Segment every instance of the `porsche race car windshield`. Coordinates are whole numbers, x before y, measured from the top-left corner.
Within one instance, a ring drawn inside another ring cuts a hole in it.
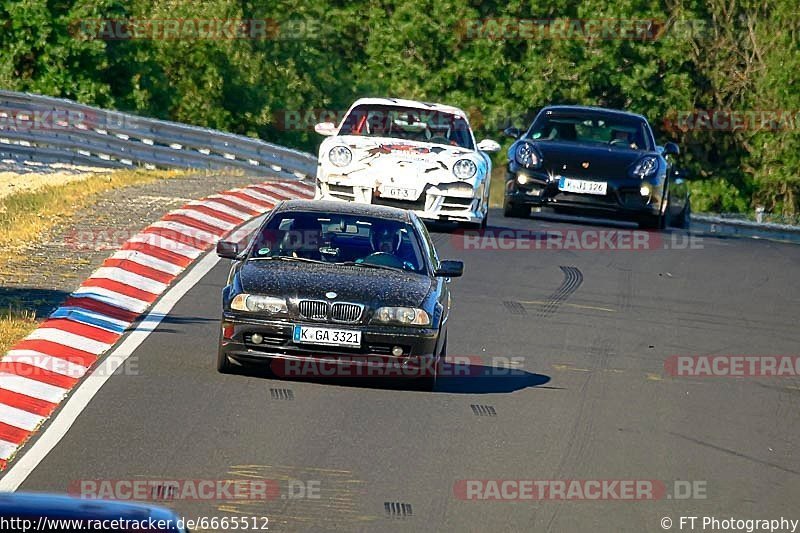
[[[646,126],[643,120],[621,115],[616,117],[598,113],[587,112],[583,113],[546,113],[541,115],[535,120],[526,137],[532,140],[547,140],[573,142],[584,144],[603,145],[626,149],[652,151],[653,147],[646,132]]]
[[[361,105],[354,108],[345,119],[338,135],[349,135],[383,137],[454,146],[473,150],[473,142],[467,121],[462,117],[446,112],[407,107],[379,105]]]
[[[252,246],[249,259],[283,259],[392,268],[421,273],[427,272],[420,243],[412,225],[400,221],[344,214],[305,212],[289,212],[276,215],[261,229]]]

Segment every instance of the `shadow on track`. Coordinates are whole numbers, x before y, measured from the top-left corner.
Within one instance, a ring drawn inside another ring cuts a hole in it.
[[[313,383],[329,386],[344,386],[348,387],[453,394],[505,394],[546,384],[552,379],[548,376],[517,369],[495,367],[472,364],[458,364],[456,369],[438,377],[433,391],[425,391],[420,388],[420,380],[408,377],[394,376],[378,377],[374,376],[356,377],[324,377],[313,375],[299,375],[291,376],[277,375],[272,368],[247,365],[239,368],[237,374],[252,377],[281,380],[287,382],[298,382]]]

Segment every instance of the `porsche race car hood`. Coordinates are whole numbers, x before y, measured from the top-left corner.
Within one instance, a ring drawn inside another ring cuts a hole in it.
[[[356,136],[339,136],[331,139],[330,145],[343,144],[353,152],[352,168],[342,173],[369,171],[377,175],[413,177],[427,181],[442,179],[449,181],[456,180],[452,173],[452,166],[460,159],[468,158],[480,165],[480,161],[475,151],[455,146],[420,142],[391,138]]]

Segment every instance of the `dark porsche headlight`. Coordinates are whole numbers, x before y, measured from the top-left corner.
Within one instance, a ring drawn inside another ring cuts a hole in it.
[[[282,298],[242,293],[235,296],[231,303],[231,308],[238,311],[259,312],[274,315],[280,315],[288,313],[286,301]]]
[[[377,309],[373,317],[373,322],[404,325],[427,326],[431,324],[431,319],[427,312],[422,309],[409,307],[382,307]]]
[[[515,159],[518,164],[526,168],[535,168],[541,163],[541,159],[533,144],[526,142],[520,142],[515,149]]]
[[[645,156],[635,163],[631,169],[630,173],[631,177],[637,177],[641,179],[651,177],[657,173],[659,165],[658,160],[655,156]]]

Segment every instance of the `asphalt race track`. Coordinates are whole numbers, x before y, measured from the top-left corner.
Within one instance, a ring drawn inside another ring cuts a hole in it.
[[[755,519],[796,518],[800,486],[800,380],[796,377],[672,377],[665,370],[665,361],[673,355],[800,355],[800,246],[763,241],[701,237],[689,243],[686,234],[675,230],[662,234],[668,249],[640,250],[467,250],[452,232],[437,230],[434,236],[442,258],[465,260],[465,276],[452,281],[456,300],[448,340],[449,356],[471,356],[469,375],[443,376],[433,394],[377,379],[283,381],[266,375],[219,375],[214,368],[221,289],[228,270],[223,260],[182,299],[135,353],[135,370],[110,378],[63,439],[22,484],[20,490],[67,492],[71,484],[85,479],[277,480],[282,496],[268,501],[176,500],[166,503],[187,518],[207,516],[268,516],[270,531],[662,531],[661,518],[670,517],[677,531],[679,516]],[[464,500],[463,480],[660,480],[667,491],[657,500],[532,501]],[[594,231],[616,227],[543,219],[505,219],[494,210],[489,221],[493,232],[507,227],[535,232]],[[673,490],[676,479],[700,488],[687,500]],[[290,481],[319,497],[291,498],[284,488]]]

